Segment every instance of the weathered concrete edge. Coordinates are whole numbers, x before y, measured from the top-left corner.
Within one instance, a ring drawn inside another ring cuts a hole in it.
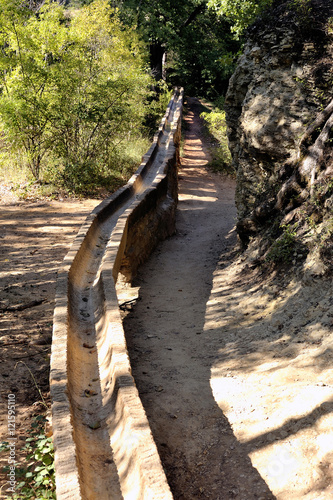
[[[109,327],[112,331],[112,348],[116,355],[112,354],[110,366],[101,360],[100,367],[105,372],[100,374],[102,380],[115,380],[116,387],[112,399],[114,417],[108,421],[108,430],[124,498],[133,499],[153,499],[166,500],[172,497],[140,398],[131,373],[131,368],[126,346],[126,342],[118,307],[114,308],[115,298],[114,285],[119,269],[123,270],[124,255],[126,256],[127,241],[137,226],[148,221],[154,224],[154,236],[158,233],[162,238],[174,233],[174,224],[168,224],[170,217],[174,219],[174,212],[177,202],[177,197],[171,177],[177,163],[177,148],[173,143],[168,150],[155,181],[131,206],[118,220],[111,240],[118,239],[118,245],[107,250],[102,269],[102,278],[104,294],[107,298],[105,306]],[[157,239],[153,237],[147,248],[141,248],[147,257],[157,243]],[[137,262],[137,256],[134,256],[134,262],[129,274],[131,276],[142,261]],[[149,207],[151,214],[141,210],[142,205]],[[125,447],[119,446],[119,434],[122,442],[128,443]],[[179,126],[173,136],[180,136]],[[174,137],[174,142],[178,143],[177,137]],[[126,257],[127,264],[130,258]]]
[[[68,275],[75,258],[83,243],[86,236],[98,222],[100,218],[107,217],[108,213],[112,212],[112,208],[121,203],[124,198],[133,196],[141,182],[148,164],[156,154],[173,102],[174,96],[170,103],[151,147],[143,159],[141,165],[126,185],[119,190],[108,199],[103,201],[87,218],[74,241],[59,270],[58,275],[55,303],[53,335],[51,361],[50,384],[52,407],[54,438],[57,497],[63,499],[81,498],[78,470],[76,460],[76,449],[73,437],[73,427],[71,419],[71,409],[68,394],[67,365],[67,319]],[[122,338],[120,342],[130,370],[129,362],[126,347],[126,343],[121,323]],[[179,132],[180,116],[175,130]],[[134,384],[135,398],[139,398]],[[125,396],[121,395],[120,399],[124,401]],[[64,461],[63,457],[68,457]],[[142,409],[145,418],[144,410]]]

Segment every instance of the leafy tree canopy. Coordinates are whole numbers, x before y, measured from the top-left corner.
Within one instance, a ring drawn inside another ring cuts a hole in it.
[[[230,24],[226,17],[222,17],[214,10],[208,8],[207,0],[157,0],[153,2],[149,0],[114,0],[113,5],[118,7],[122,21],[131,26],[135,26],[141,37],[149,47],[151,64],[153,73],[157,79],[164,77],[162,60],[167,56],[166,67],[168,81],[173,84],[183,84],[188,92],[198,93],[215,97],[225,91],[227,79],[233,71],[235,56],[239,52],[240,45],[233,37],[230,31]]]
[[[208,0],[208,6],[214,10],[219,15],[224,16],[232,23],[232,31],[238,39],[244,31],[254,20],[263,9],[271,4],[273,0]]]
[[[260,12],[272,3],[272,0],[182,0],[154,0],[110,0],[112,6],[118,9],[121,20],[128,26],[134,27],[149,48],[151,69],[156,79],[164,78],[171,84],[183,84],[188,92],[198,93],[212,98],[218,94],[223,94],[226,90],[228,79],[232,73],[242,44],[242,34]],[[80,0],[89,3],[90,0]]]

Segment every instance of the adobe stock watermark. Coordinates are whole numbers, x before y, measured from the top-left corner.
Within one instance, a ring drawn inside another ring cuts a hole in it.
[[[15,394],[8,394],[8,412],[7,416],[8,424],[8,437],[7,439],[9,452],[8,461],[7,459],[8,465],[7,480],[6,489],[7,493],[15,493],[16,485],[16,443],[17,441],[15,424],[16,414],[16,405]]]

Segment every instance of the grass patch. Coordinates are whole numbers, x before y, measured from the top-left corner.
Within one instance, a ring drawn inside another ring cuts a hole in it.
[[[225,117],[225,112],[223,108],[223,103],[220,98],[218,107],[205,102],[203,107],[204,111],[201,112],[200,116],[204,121],[205,129],[210,145],[210,152],[212,159],[208,165],[214,172],[221,173],[233,176],[235,175],[235,171],[232,162],[231,154],[228,146],[227,131],[227,127]]]
[[[0,178],[3,183],[9,184],[16,188],[21,184],[33,181],[33,177],[31,173],[28,169],[26,163],[26,157],[24,153],[19,151],[15,154],[11,154],[0,142]]]
[[[269,251],[266,256],[266,261],[269,262],[290,264],[292,262],[294,253],[296,247],[297,239],[297,224],[293,226],[287,225],[281,225],[282,233],[273,243]]]

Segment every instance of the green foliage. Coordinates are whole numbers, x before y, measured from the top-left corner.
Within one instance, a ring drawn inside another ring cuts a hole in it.
[[[40,62],[40,57],[30,57],[36,50],[36,40],[35,25],[28,16],[28,11],[22,8],[18,2],[9,2],[5,0],[1,0],[0,7],[0,44],[2,48],[0,59],[0,66],[2,79],[0,89],[0,115],[3,134],[12,149],[23,148],[27,155],[29,168],[35,177],[39,177],[40,164],[46,150],[45,145],[47,120],[45,116],[46,104],[44,92],[46,75]]]
[[[54,148],[58,158],[62,159],[65,171],[76,172],[79,179],[84,172],[87,177],[95,174],[96,167],[99,171],[102,165],[111,169],[110,161],[117,147],[125,138],[130,140],[132,133],[136,132],[140,126],[144,113],[143,101],[146,95],[149,80],[146,73],[141,69],[143,62],[132,32],[124,30],[115,16],[110,19],[111,12],[106,1],[97,1],[78,11],[71,24],[71,38],[75,41],[71,58],[65,66],[64,71],[58,83],[59,93],[54,108],[53,124],[56,131],[56,143]]]
[[[212,146],[211,150],[212,160],[209,165],[214,171],[227,173],[230,174],[234,174],[234,170],[232,166],[232,160],[230,151],[228,146],[227,129],[225,118],[225,111],[220,108],[214,108],[214,109],[202,112],[200,116],[204,119],[205,124],[211,137]]]
[[[157,0],[151,2],[132,0],[113,0],[112,4],[120,9],[121,18],[126,24],[131,26],[135,25],[140,31],[146,42],[151,43],[155,43],[159,42],[168,44],[178,40],[181,35],[180,31],[186,24],[190,24],[191,17],[194,19],[204,11],[206,7],[206,0],[187,0],[180,2],[177,0]]]
[[[148,133],[151,138],[156,132],[162,118],[163,117],[169,102],[172,96],[172,91],[168,87],[165,81],[161,80],[154,85],[154,89],[147,97],[145,111],[145,115],[144,126]]]
[[[271,5],[272,0],[208,0],[208,6],[214,10],[218,15],[226,17],[232,24],[232,31],[235,35],[236,39],[240,37],[244,31],[265,8]]]
[[[311,6],[311,0],[292,0],[290,1],[290,5],[302,18],[304,17],[308,17],[310,14],[312,9]]]
[[[304,32],[310,30],[310,32],[313,22],[311,0],[290,0],[289,6],[293,12],[294,10],[300,29]]]
[[[0,443],[0,453],[5,452],[7,452],[9,449],[9,443],[5,441],[4,441]]]
[[[200,95],[212,100],[226,92],[229,78],[234,71],[237,58],[239,54],[240,44],[232,39],[229,25],[225,19],[216,16],[212,10],[206,10],[189,25],[182,29],[181,34],[177,47],[173,47],[169,60],[168,78],[176,83],[180,82],[184,85],[188,95]]]
[[[217,16],[213,10],[207,8],[207,0],[186,0],[182,2],[175,0],[158,0],[154,2],[139,2],[132,0],[114,0],[113,4],[118,6],[121,18],[127,25],[134,26],[150,50],[150,61],[153,74],[164,77],[171,85],[183,85],[188,95],[203,95],[212,99],[226,91],[228,79],[233,72],[235,61],[234,55],[239,51],[240,44],[231,37],[229,22],[224,18]],[[162,58],[166,55],[166,65],[162,67]]]
[[[288,225],[282,225],[280,226],[283,231],[281,235],[275,240],[266,256],[266,260],[269,262],[280,263],[291,263],[293,255],[295,249],[297,232],[297,224],[292,226]]]
[[[81,164],[67,165],[65,169],[63,165],[49,163],[45,171],[44,176],[48,183],[65,188],[71,194],[97,196],[104,189],[108,191],[114,191],[126,183],[133,173],[137,169],[143,155],[149,149],[150,143],[149,139],[143,136],[131,134],[129,140],[122,143],[121,148],[115,148],[110,154],[107,164],[99,163]]]
[[[83,192],[85,183],[97,178],[102,171],[112,171],[112,159],[118,154],[121,142],[138,136],[145,111],[144,105],[150,81],[146,68],[146,57],[142,46],[133,30],[124,28],[117,15],[106,0],[97,0],[80,9],[67,12],[60,5],[49,0],[34,14],[21,8],[20,2],[0,0],[0,36],[3,49],[0,56],[0,122],[6,146],[12,153],[24,150],[32,175],[38,179],[45,164],[53,164],[65,186]]]
[[[333,17],[329,17],[327,23],[326,27],[327,31],[328,34],[331,35],[333,34]]]
[[[52,438],[47,436],[45,430],[46,418],[39,414],[34,420],[28,433],[30,435],[26,439],[26,443],[22,450],[26,453],[26,466],[22,467],[16,471],[18,481],[16,487],[17,493],[13,495],[13,499],[26,499],[47,500],[56,498],[55,489],[54,452]],[[4,442],[0,446],[0,452],[4,452],[8,451],[8,443]]]

